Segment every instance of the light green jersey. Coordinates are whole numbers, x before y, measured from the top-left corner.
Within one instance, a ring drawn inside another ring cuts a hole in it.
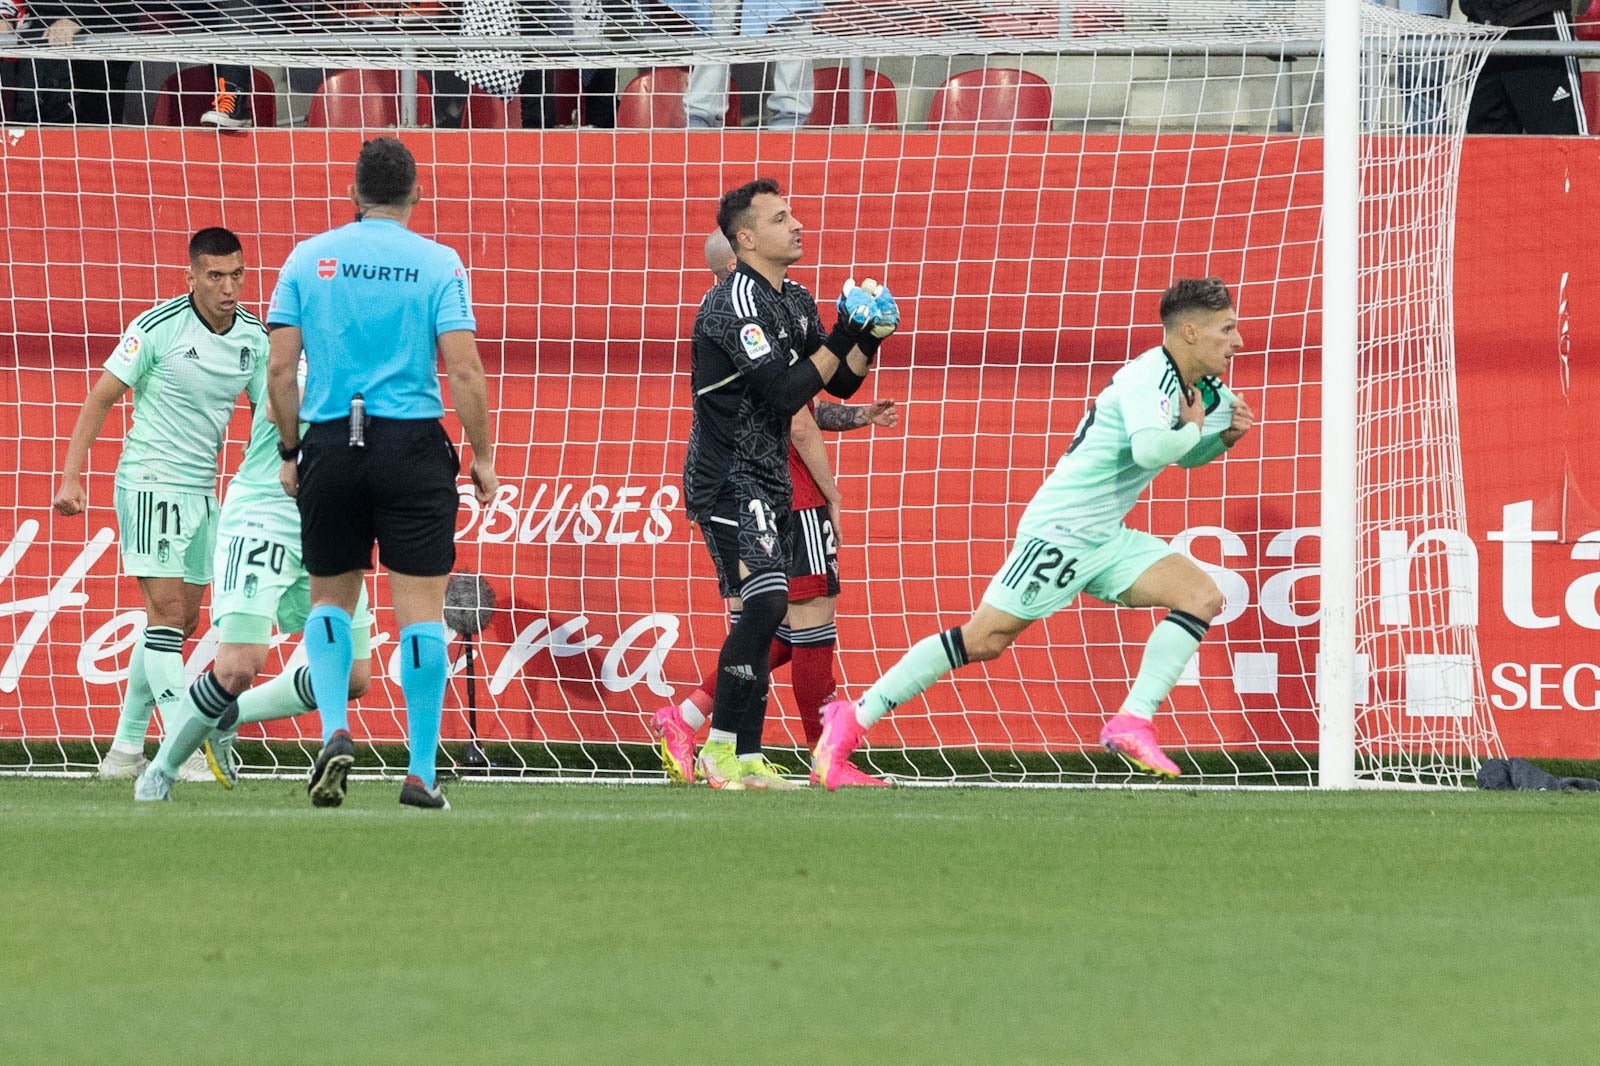
[[[301,520],[296,501],[286,494],[279,479],[282,462],[278,451],[279,433],[268,412],[268,404],[263,402],[256,405],[249,439],[238,470],[228,482],[223,503],[219,533],[223,538],[235,536],[268,539],[298,548],[301,541]]]
[[[1138,431],[1154,428],[1170,430],[1180,426],[1182,382],[1177,368],[1163,347],[1157,347],[1143,353],[1118,370],[1081,420],[1071,444],[1026,508],[1017,528],[1018,541],[1028,536],[1085,549],[1107,542],[1122,528],[1123,521],[1143,491],[1163,468],[1147,469],[1134,460],[1131,440]],[[1221,453],[1217,435],[1230,425],[1235,395],[1213,377],[1199,384],[1207,409],[1199,443],[1178,462],[1190,466]]]
[[[174,489],[215,495],[220,445],[241,391],[259,406],[265,396],[268,338],[261,320],[242,308],[236,310],[233,325],[224,335],[212,332],[185,294],[150,309],[132,322],[103,368],[133,389],[133,422],[123,443],[116,474],[116,486],[129,490]]]

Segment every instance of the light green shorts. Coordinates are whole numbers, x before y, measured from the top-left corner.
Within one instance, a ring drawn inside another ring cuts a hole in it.
[[[1015,617],[1030,620],[1046,618],[1064,608],[1083,591],[1108,603],[1120,603],[1123,595],[1144,571],[1174,551],[1169,544],[1150,534],[1122,527],[1109,541],[1085,551],[1035,538],[1021,538],[983,595],[982,601]]]
[[[188,584],[207,585],[213,578],[212,559],[217,536],[219,510],[216,499],[209,494],[160,489],[134,490],[117,487],[114,492],[114,503],[118,521],[122,567],[125,573],[137,577],[180,578]]]
[[[217,546],[215,568],[219,576],[212,595],[212,619],[223,643],[269,644],[274,624],[282,634],[301,632],[311,605],[308,574],[302,565],[300,545],[261,537],[227,536]],[[355,658],[363,659],[370,655],[371,614],[364,585],[352,617],[352,642]]]

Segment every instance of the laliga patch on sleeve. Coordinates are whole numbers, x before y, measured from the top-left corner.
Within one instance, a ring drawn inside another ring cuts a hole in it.
[[[1160,416],[1163,421],[1167,423],[1171,423],[1175,417],[1172,398],[1162,393],[1158,406]]]
[[[126,334],[123,339],[117,353],[121,361],[126,364],[131,364],[138,354],[141,348],[141,342],[138,336],[131,334]]]
[[[749,359],[754,360],[771,353],[772,348],[760,326],[755,323],[746,323],[740,330],[740,344],[745,354]]]

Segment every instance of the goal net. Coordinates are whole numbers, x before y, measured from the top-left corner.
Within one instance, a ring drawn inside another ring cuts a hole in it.
[[[11,279],[0,301],[0,335],[17,373],[0,376],[0,422],[14,490],[1,507],[6,646],[0,650],[0,765],[17,771],[90,770],[112,734],[143,601],[118,566],[111,482],[128,408],[115,409],[91,454],[86,515],[53,516],[50,501],[78,409],[127,320],[182,289],[187,236],[212,224],[240,233],[251,272],[244,301],[259,311],[292,244],[350,218],[345,192],[362,137],[394,128],[418,156],[425,197],[412,226],[458,250],[468,265],[497,421],[500,494],[484,509],[464,493],[457,566],[493,594],[458,643],[444,729],[447,766],[475,739],[501,775],[660,779],[647,720],[657,705],[681,700],[713,664],[728,623],[697,534],[684,518],[680,477],[689,421],[687,334],[710,279],[700,252],[722,191],[761,175],[778,178],[807,229],[805,258],[790,271],[827,306],[846,277],[878,276],[896,292],[905,318],[862,394],[899,404],[898,426],[840,434],[828,444],[843,501],[838,674],[842,693],[855,697],[918,639],[964,621],[1006,554],[1021,510],[1070,440],[1089,400],[1128,358],[1160,342],[1156,300],[1176,276],[1221,276],[1235,295],[1245,345],[1230,382],[1257,412],[1256,429],[1221,462],[1161,474],[1128,521],[1169,540],[1216,579],[1228,603],[1156,721],[1189,781],[1306,784],[1316,780],[1319,595],[1325,579],[1357,588],[1355,753],[1359,778],[1448,784],[1497,747],[1476,652],[1453,372],[1450,281],[1455,184],[1467,97],[1494,31],[1363,5],[1360,99],[1323,99],[1322,0],[804,3],[745,6],[743,23],[722,23],[722,5],[481,0],[460,5],[332,5],[274,25],[245,5],[222,22],[142,21],[107,3],[108,23],[48,46],[34,25],[1,51],[15,83],[0,149],[0,216]],[[1157,614],[1083,601],[1028,631],[1002,659],[956,673],[876,727],[862,764],[910,782],[1124,782],[1127,768],[1095,747],[1100,726],[1121,704]],[[1361,127],[1358,453],[1320,456],[1323,118],[1333,107],[1357,108]],[[28,125],[14,121],[30,84],[66,76],[81,100],[98,72],[154,125]],[[352,719],[376,766],[405,766],[392,617],[379,583],[375,685]],[[1355,573],[1320,574],[1318,477],[1322,462],[1355,464],[1360,499]],[[246,772],[299,769],[317,745],[314,718],[246,727]],[[803,747],[787,676],[777,674],[766,737],[770,749]],[[243,130],[197,125],[221,74],[248,104]],[[216,640],[205,622],[185,650],[192,677],[210,662]],[[248,413],[240,411],[221,460],[224,477],[237,463]],[[286,639],[268,671],[304,658]]]

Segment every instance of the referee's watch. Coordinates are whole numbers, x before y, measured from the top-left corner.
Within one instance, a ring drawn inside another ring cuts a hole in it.
[[[286,446],[280,438],[277,443],[277,450],[282,460],[287,461],[296,461],[300,457],[301,451],[301,445]]]

